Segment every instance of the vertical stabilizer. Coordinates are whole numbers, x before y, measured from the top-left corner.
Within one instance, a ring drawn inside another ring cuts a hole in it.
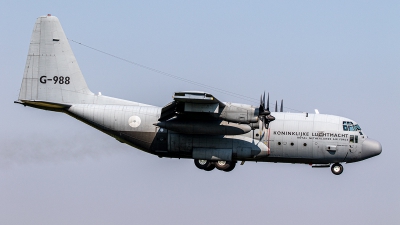
[[[39,17],[36,21],[32,35],[22,83],[19,96],[19,100],[23,102],[43,102],[64,104],[83,103],[87,103],[93,98],[93,94],[88,88],[65,34],[57,17],[49,15]]]

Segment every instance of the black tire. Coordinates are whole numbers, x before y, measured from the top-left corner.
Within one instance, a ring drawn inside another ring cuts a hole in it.
[[[214,163],[216,168],[219,170],[221,170],[226,171],[230,166],[231,162],[229,161],[217,161]]]
[[[208,171],[212,171],[215,167],[215,165],[212,161],[207,168],[203,170]]]
[[[209,160],[195,159],[194,158],[194,162],[197,168],[208,171],[210,171],[215,168],[214,164]]]
[[[343,171],[344,170],[342,165],[338,163],[336,163],[331,166],[331,170],[334,175],[340,175]]]
[[[216,168],[223,171],[228,172],[232,171],[235,168],[236,164],[236,160],[235,162],[231,161],[218,161],[214,163]]]
[[[224,169],[225,172],[229,172],[233,170],[235,167],[237,162],[230,162],[230,164],[229,169],[228,167],[225,171]]]

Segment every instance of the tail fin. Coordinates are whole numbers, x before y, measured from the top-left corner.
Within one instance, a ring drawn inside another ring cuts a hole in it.
[[[23,103],[34,104],[44,104],[48,106],[52,104],[67,105],[75,103],[86,103],[92,99],[94,94],[89,90],[66,37],[59,21],[57,17],[49,15],[39,17],[36,21],[33,31],[27,59],[22,83],[19,96],[19,101]]]

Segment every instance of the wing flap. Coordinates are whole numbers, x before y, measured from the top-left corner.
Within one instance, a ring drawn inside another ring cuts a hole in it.
[[[204,92],[190,91],[184,92],[175,92],[173,97],[174,101],[170,103],[163,107],[160,116],[159,121],[165,121],[170,119],[180,114],[195,113],[199,113],[211,115],[215,115],[220,113],[220,108],[225,106],[225,104],[221,102],[212,95],[208,93]]]
[[[188,92],[175,92],[174,96],[173,97],[175,101],[189,103],[208,104],[213,103],[224,104],[221,102],[212,95],[204,92],[186,91]]]
[[[174,101],[172,102],[171,102],[162,108],[161,113],[159,120],[160,121],[164,121],[169,119],[175,116],[175,112],[177,104],[178,103]]]

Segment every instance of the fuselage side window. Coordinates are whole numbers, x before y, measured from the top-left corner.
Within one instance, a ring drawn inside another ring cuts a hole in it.
[[[350,143],[354,143],[354,135],[350,135]]]
[[[355,143],[358,143],[358,135],[355,135]]]

